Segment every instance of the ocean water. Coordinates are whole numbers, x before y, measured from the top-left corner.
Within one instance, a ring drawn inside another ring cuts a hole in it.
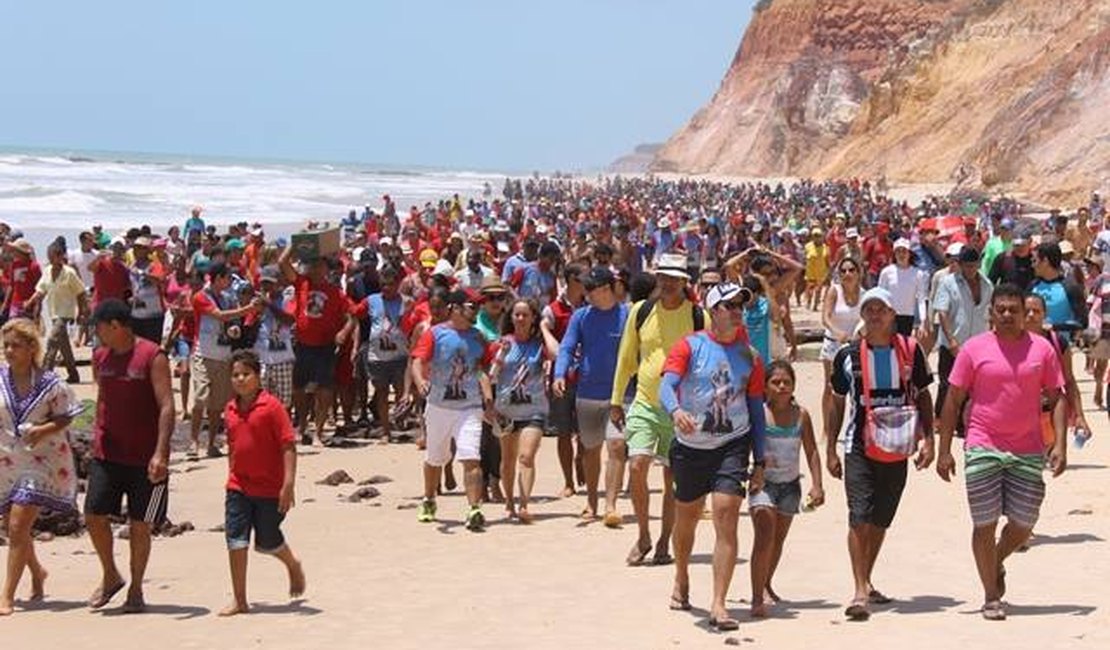
[[[400,211],[457,193],[464,197],[479,197],[488,182],[494,196],[499,196],[506,174],[339,163],[284,162],[105,152],[21,150],[0,148],[0,219],[25,231],[46,229],[79,231],[98,223],[111,233],[147,223],[157,232],[163,232],[171,225],[184,223],[192,206],[203,205],[206,223],[227,224],[243,221],[290,225],[308,220],[337,221],[354,209],[369,205],[380,209],[383,195],[391,195]]]

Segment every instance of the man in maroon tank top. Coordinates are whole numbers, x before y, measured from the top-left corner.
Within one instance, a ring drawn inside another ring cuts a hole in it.
[[[93,373],[98,386],[98,396],[92,459],[90,464],[85,509],[87,528],[103,569],[102,581],[89,598],[89,608],[97,609],[106,605],[126,584],[115,563],[109,515],[120,515],[124,495],[130,522],[131,584],[123,609],[123,613],[139,613],[145,610],[142,583],[150,552],[152,527],[162,522],[166,514],[168,483],[167,466],[175,417],[169,364],[166,356],[156,344],[135,336],[132,328],[130,307],[119,299],[107,299],[97,305],[93,317],[100,346],[93,353]]]

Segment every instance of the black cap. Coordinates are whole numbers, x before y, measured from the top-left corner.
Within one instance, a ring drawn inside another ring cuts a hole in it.
[[[131,308],[127,303],[119,299],[113,299],[102,300],[94,310],[92,316],[92,320],[94,324],[103,322],[106,323],[115,321],[128,328],[131,323]]]
[[[979,262],[981,257],[979,252],[974,246],[965,246],[961,251],[957,260],[961,263],[970,263]]]
[[[615,278],[611,270],[605,266],[595,266],[580,276],[580,280],[588,291],[605,286],[611,285],[615,282]]]

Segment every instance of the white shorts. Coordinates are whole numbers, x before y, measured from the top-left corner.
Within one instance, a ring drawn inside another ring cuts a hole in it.
[[[824,361],[833,361],[837,353],[844,344],[837,341],[826,336],[823,339],[822,346],[819,355],[819,360]]]
[[[455,410],[438,407],[430,403],[426,405],[424,414],[426,437],[425,463],[434,467],[441,467],[451,461],[451,441],[455,442],[455,459],[462,461],[480,461],[480,447],[482,431],[483,411],[477,408]]]

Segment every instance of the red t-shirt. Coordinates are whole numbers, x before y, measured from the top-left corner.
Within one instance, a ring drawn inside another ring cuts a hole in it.
[[[11,298],[10,307],[18,310],[22,309],[23,303],[35,293],[36,286],[42,274],[39,264],[33,259],[13,261],[10,268],[11,276]]]
[[[295,329],[298,343],[311,346],[325,346],[334,345],[334,339],[344,325],[347,314],[347,299],[338,286],[327,284],[318,288],[313,288],[309,279],[303,275],[298,275],[295,281],[295,312],[296,316]]]
[[[229,473],[226,489],[239,492],[251,497],[278,498],[284,481],[284,461],[283,456],[285,448],[295,444],[296,439],[290,418],[283,404],[271,394],[263,390],[245,412],[240,409],[237,398],[231,399],[225,407],[224,415],[229,451]]]
[[[101,258],[96,262],[93,276],[94,284],[93,307],[108,299],[115,299],[126,300],[127,295],[131,288],[130,273],[128,268],[122,261],[111,258]]]
[[[891,263],[893,256],[893,246],[888,237],[884,235],[871,238],[864,243],[863,250],[864,259],[867,259],[869,273],[875,275],[881,272],[883,268]]]

